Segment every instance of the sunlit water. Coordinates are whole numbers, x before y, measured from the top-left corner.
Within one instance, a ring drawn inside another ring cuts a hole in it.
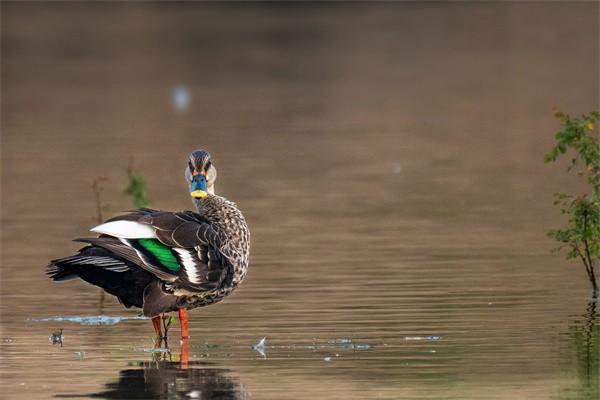
[[[599,320],[582,267],[555,254],[544,232],[563,223],[552,203],[552,192],[582,190],[564,174],[565,164],[543,165],[542,158],[557,127],[550,114],[555,104],[577,114],[598,107],[598,4],[590,3],[489,3],[343,5],[286,7],[266,5],[216,7],[205,4],[170,5],[153,3],[37,4],[3,3],[2,32],[2,329],[0,346],[2,398],[340,399],[394,398],[499,399],[598,398]],[[101,194],[107,217],[132,206],[121,194],[130,157],[147,179],[153,207],[169,209],[191,208],[182,174],[188,152],[199,147],[210,149],[219,172],[217,191],[240,204],[252,229],[251,269],[243,286],[224,303],[191,312],[190,364],[182,369],[176,326],[168,350],[154,348],[151,323],[81,281],[53,284],[43,275],[47,260],[68,255],[79,247],[69,239],[86,235],[97,214],[90,182],[101,176],[108,178]]]

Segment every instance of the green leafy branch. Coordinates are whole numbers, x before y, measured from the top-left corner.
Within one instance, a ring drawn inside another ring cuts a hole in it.
[[[597,262],[600,257],[600,145],[595,127],[600,118],[600,112],[591,112],[578,118],[573,118],[562,112],[556,110],[555,115],[561,122],[563,129],[555,135],[556,142],[554,146],[545,156],[545,162],[552,162],[569,149],[573,150],[575,155],[571,160],[568,171],[576,169],[579,176],[584,176],[591,187],[591,192],[577,196],[561,193],[555,194],[555,205],[561,206],[561,213],[569,217],[568,226],[563,229],[550,230],[547,234],[562,243],[568,248],[567,259],[579,258],[584,265],[594,291],[594,296],[598,296],[598,285],[595,271]]]

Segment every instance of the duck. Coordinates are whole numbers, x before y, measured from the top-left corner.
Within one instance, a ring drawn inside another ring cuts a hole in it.
[[[107,220],[91,229],[97,236],[73,239],[86,245],[74,255],[50,261],[46,269],[47,277],[56,282],[79,279],[101,288],[107,293],[116,297],[121,304],[127,308],[136,307],[142,310],[143,315],[150,318],[157,337],[162,338],[161,317],[166,336],[168,327],[165,323],[167,313],[177,312],[180,322],[182,338],[189,339],[189,310],[218,303],[231,294],[243,282],[248,270],[250,243],[250,232],[244,216],[235,203],[215,194],[216,168],[208,151],[199,148],[190,154],[184,174],[195,211],[165,211],[148,208],[132,210]]]

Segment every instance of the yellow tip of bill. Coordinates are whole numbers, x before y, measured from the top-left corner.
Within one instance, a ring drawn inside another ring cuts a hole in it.
[[[207,196],[207,192],[202,190],[195,190],[191,192],[190,195],[195,198],[203,198]]]

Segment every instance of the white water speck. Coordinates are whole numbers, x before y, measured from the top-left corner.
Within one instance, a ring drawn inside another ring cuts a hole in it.
[[[264,358],[266,358],[265,349],[266,337],[264,337],[260,339],[260,340],[257,344],[251,347],[252,350],[256,351]]]
[[[182,85],[180,85],[173,88],[171,92],[171,100],[173,109],[178,112],[185,112],[188,108],[191,101],[191,97],[188,88]]]
[[[260,339],[260,341],[255,345],[251,347],[255,350],[256,350],[260,348],[264,348],[265,346],[266,341],[266,337],[264,337]]]

